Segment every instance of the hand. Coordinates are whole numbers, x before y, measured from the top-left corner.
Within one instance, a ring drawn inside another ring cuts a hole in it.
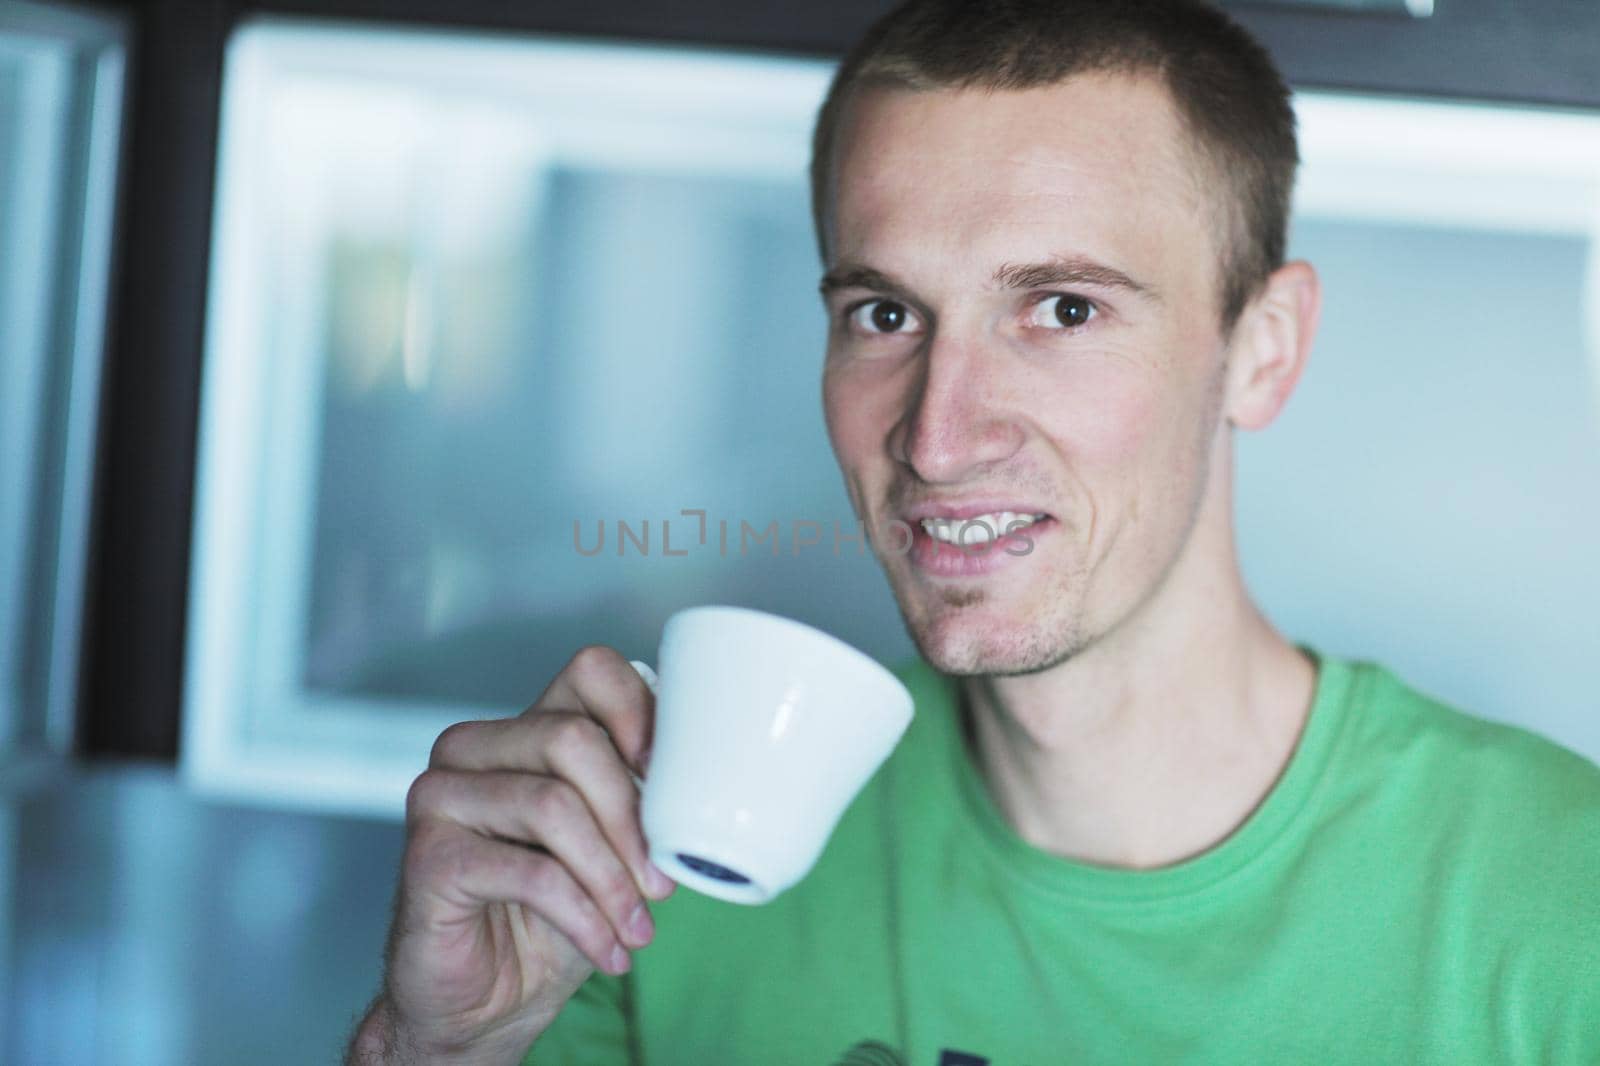
[[[407,798],[407,841],[386,957],[384,988],[355,1042],[377,1061],[517,1062],[595,967],[616,975],[630,969],[629,951],[648,944],[654,931],[645,900],[665,899],[676,886],[648,861],[632,771],[643,777],[653,722],[654,697],[630,664],[611,648],[592,646],[578,652],[533,706],[516,718],[458,723],[445,730],[434,744],[428,769],[414,781]]]

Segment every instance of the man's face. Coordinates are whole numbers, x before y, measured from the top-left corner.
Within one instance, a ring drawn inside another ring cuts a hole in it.
[[[1217,319],[1218,259],[1211,205],[1167,92],[1155,81],[1096,74],[1040,89],[1006,92],[869,90],[853,100],[840,130],[824,292],[831,320],[823,395],[830,437],[856,511],[869,524],[911,635],[932,665],[951,673],[1014,673],[1061,662],[1114,628],[1153,596],[1186,543],[1206,493],[1219,430],[1226,357]],[[967,529],[1013,525],[1039,519],[983,550],[940,541]]]

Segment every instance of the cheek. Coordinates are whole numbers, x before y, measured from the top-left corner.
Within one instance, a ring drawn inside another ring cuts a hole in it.
[[[844,477],[846,487],[857,515],[862,514],[863,481],[871,479],[872,457],[878,449],[873,448],[870,427],[863,406],[853,394],[853,390],[837,374],[824,375],[823,399],[826,428],[835,459]]]
[[[1086,386],[1076,406],[1069,459],[1100,520],[1108,522],[1107,530],[1131,526],[1164,541],[1173,531],[1186,527],[1206,480],[1206,456],[1202,428],[1210,398],[1203,395],[1206,383],[1192,379],[1168,362],[1161,371],[1105,373],[1093,390]]]
[[[1084,476],[1091,477],[1094,470],[1118,469],[1133,464],[1150,446],[1166,420],[1167,407],[1157,377],[1123,359],[1112,357],[1094,357],[1077,360],[1046,381],[1032,382],[1029,403],[1062,456]]]
[[[825,421],[831,444],[841,466],[850,472],[886,455],[885,443],[895,421],[894,381],[876,368],[857,365],[830,365],[824,370],[822,394]]]
[[[823,410],[827,432],[834,451],[842,465],[851,453],[850,440],[859,433],[852,422],[859,419],[859,413],[845,399],[847,393],[838,372],[830,367],[824,371],[822,386]]]

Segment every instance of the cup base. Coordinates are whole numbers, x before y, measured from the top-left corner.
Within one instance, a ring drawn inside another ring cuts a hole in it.
[[[704,895],[729,902],[750,905],[759,905],[769,901],[774,894],[751,878],[726,864],[718,862],[703,850],[679,850],[671,847],[651,848],[651,861],[674,881]]]
[[[704,876],[733,885],[747,885],[751,883],[750,879],[737,872],[700,857],[681,852],[676,855],[677,860],[690,869]]]

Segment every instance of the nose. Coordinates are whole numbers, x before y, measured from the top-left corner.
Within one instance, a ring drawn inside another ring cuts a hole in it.
[[[935,336],[922,356],[921,372],[914,381],[903,414],[892,431],[890,445],[893,456],[926,483],[957,484],[979,477],[1016,454],[1023,444],[1023,429],[997,393],[999,366],[986,357],[981,345]]]

